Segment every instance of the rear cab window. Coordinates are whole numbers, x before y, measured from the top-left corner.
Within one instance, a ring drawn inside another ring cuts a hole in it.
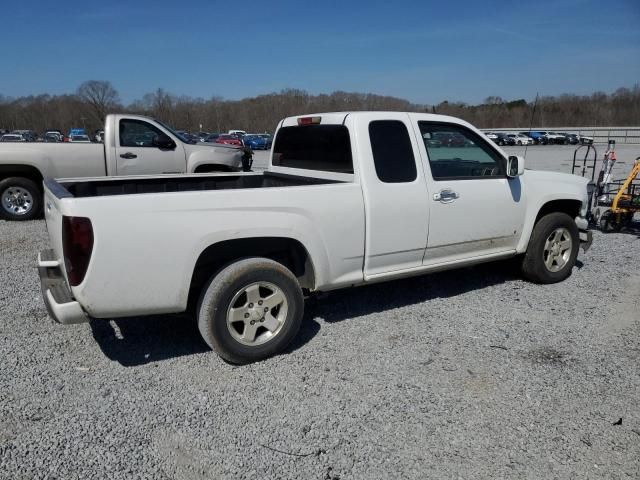
[[[354,172],[349,131],[344,125],[324,124],[313,125],[291,126],[282,127],[278,130],[273,148],[272,161],[273,166],[319,171],[350,174]]]

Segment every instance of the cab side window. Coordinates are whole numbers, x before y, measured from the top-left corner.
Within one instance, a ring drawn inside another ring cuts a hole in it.
[[[505,159],[496,151],[478,134],[460,125],[420,121],[419,126],[428,156],[432,175],[434,180],[447,180],[483,178],[496,178],[505,177]]]
[[[162,135],[163,133],[156,127],[142,120],[128,119],[122,119],[119,123],[120,146],[127,147],[153,147],[153,140],[156,135]]]
[[[417,179],[416,163],[408,131],[404,123],[396,120],[382,120],[369,122],[369,133],[376,173],[381,181],[387,183],[396,183],[411,182]]]

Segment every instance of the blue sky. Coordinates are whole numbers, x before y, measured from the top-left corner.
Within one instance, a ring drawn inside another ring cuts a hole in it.
[[[444,100],[478,103],[491,94],[511,99],[568,93],[586,94],[598,90],[608,92],[640,82],[640,0],[579,0],[490,2],[466,0],[446,1],[377,1],[305,1],[237,2],[140,0],[95,2],[56,2],[33,0],[3,6],[0,33],[0,94],[7,96],[73,92],[84,79],[110,80],[127,103],[161,86],[172,93],[207,98],[214,96],[235,99],[296,87],[314,93],[327,93],[337,90],[365,92],[397,96],[419,103],[437,103]]]

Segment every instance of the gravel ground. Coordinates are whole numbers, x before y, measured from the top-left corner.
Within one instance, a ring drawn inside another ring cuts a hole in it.
[[[337,292],[307,302],[305,320],[299,339],[286,354],[250,366],[234,367],[223,362],[205,346],[190,318],[175,316],[106,321],[67,327],[52,323],[43,307],[34,262],[38,250],[48,246],[44,221],[0,223],[1,297],[0,339],[0,473],[1,479],[220,479],[263,478],[301,479],[448,478],[640,478],[640,221],[629,232],[603,235],[596,231],[594,244],[565,283],[547,286],[531,285],[515,276],[507,262]]]

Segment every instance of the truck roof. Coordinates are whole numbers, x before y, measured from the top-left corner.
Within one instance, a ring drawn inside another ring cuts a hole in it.
[[[311,113],[288,117],[282,120],[279,126],[297,126],[299,118],[312,118],[321,117],[320,124],[341,124],[349,117],[353,116],[357,117],[364,116],[371,118],[377,118],[381,119],[392,118],[396,118],[400,114],[419,116],[421,120],[437,122],[444,122],[462,124],[476,130],[471,124],[459,118],[450,116],[430,113],[417,112],[389,111],[345,111],[341,112],[333,112]]]

